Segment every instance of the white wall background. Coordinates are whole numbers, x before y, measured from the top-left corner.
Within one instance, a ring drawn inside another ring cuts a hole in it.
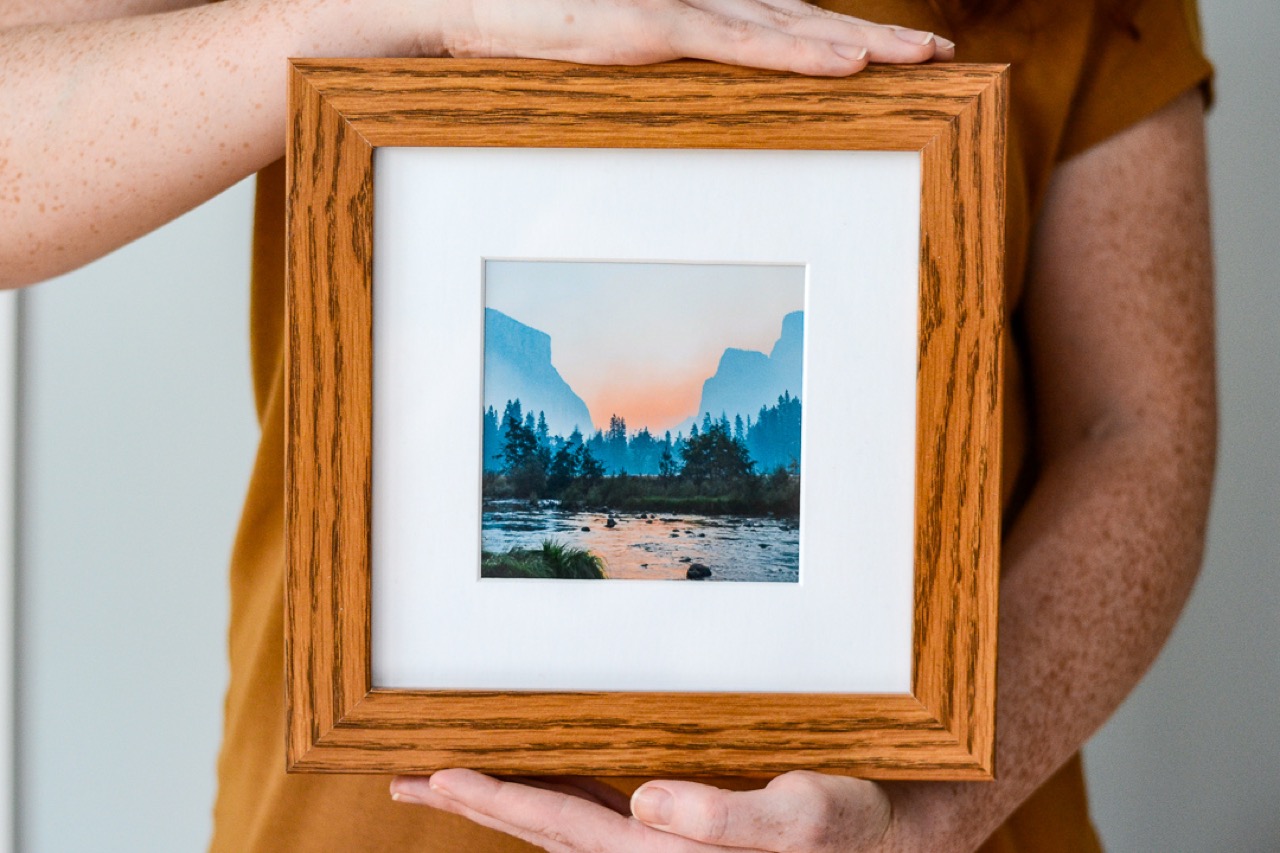
[[[189,851],[206,844],[225,673],[226,561],[256,438],[246,355],[247,277],[250,187],[243,184],[189,216],[102,261],[24,295],[21,380],[18,811],[21,851]],[[1218,105],[1210,124],[1219,264],[1223,445],[1206,572],[1173,641],[1148,679],[1086,752],[1096,820],[1114,853],[1266,853],[1280,849],[1280,621],[1280,448],[1280,202],[1280,67],[1271,56],[1280,36],[1280,6],[1268,0],[1228,3],[1203,2],[1208,42],[1219,69]]]
[[[23,294],[21,333],[18,690],[18,838],[21,851],[195,851],[207,845],[226,671],[227,561],[257,439],[247,354],[248,269],[252,182],[247,182],[151,236],[88,267]]]

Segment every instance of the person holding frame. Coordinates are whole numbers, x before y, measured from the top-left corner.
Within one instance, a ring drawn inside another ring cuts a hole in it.
[[[1195,40],[1194,9],[1181,0],[832,1],[828,12],[795,0],[525,0],[370,0],[230,0],[210,6],[183,0],[0,0],[0,286],[29,285],[99,257],[260,169],[253,308],[254,381],[264,435],[232,564],[231,678],[213,850],[524,850],[531,844],[553,851],[882,850],[1086,851],[1099,849],[1085,806],[1077,749],[1126,696],[1163,644],[1195,578],[1201,553],[1216,444],[1212,296],[1201,90],[1211,72]],[[746,780],[496,780],[459,769],[391,783],[375,777],[286,776],[281,685],[283,243],[282,153],[286,56],[425,55],[528,56],[606,64],[637,64],[688,56],[819,75],[854,74],[868,62],[917,62],[952,58],[1013,63],[1007,207],[1010,329],[1006,358],[1005,537],[1001,600],[997,781],[990,783],[877,783],[797,771],[760,786]]]

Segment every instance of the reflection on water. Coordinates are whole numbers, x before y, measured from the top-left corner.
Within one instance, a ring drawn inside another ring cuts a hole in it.
[[[691,564],[703,564],[711,569],[710,580],[790,582],[798,581],[799,531],[794,520],[654,513],[566,512],[548,500],[536,506],[524,501],[486,501],[482,521],[482,544],[484,551],[499,552],[515,547],[538,548],[546,538],[596,553],[604,559],[609,578],[684,579]]]

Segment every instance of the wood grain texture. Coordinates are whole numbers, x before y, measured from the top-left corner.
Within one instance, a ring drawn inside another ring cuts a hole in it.
[[[289,751],[331,729],[369,690],[369,524],[371,499],[372,324],[372,149],[328,103],[294,80],[290,90],[300,98],[292,117],[287,154],[288,218],[287,274],[288,332],[286,419],[286,662],[289,687],[288,724]]]
[[[1005,75],[1003,67],[950,65],[872,69],[848,80],[821,80],[693,62],[629,69],[602,69],[534,61],[312,60],[295,62],[290,83],[289,165],[286,653],[289,769],[328,772],[422,772],[459,765],[496,773],[691,774],[768,774],[808,767],[875,778],[987,779],[994,771],[995,642],[999,536],[1000,342],[1003,318],[1003,214]],[[922,167],[913,685],[912,695],[564,693],[377,690],[371,686],[369,652],[372,369],[372,165],[374,149],[386,145],[436,146],[738,148],[920,151]]]
[[[922,151],[921,296],[917,398],[915,666],[913,692],[971,755],[983,758],[983,771],[994,773],[995,660],[1000,530],[1001,371],[999,362],[1003,329],[1003,211],[1005,86],[1001,83],[984,92]]]

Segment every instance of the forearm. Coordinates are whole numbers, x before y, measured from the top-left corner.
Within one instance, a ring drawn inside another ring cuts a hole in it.
[[[201,5],[209,0],[7,0],[0,3],[0,30],[29,25],[70,23],[80,21],[104,20],[169,11]]]
[[[831,77],[856,73],[870,61],[910,63],[951,56],[954,46],[927,33],[866,22],[795,2],[787,12],[754,0],[735,10],[709,11],[685,0],[368,0],[228,0],[212,5],[110,21],[0,29],[0,232],[0,286],[21,286],[76,267],[154,228],[279,156],[283,149],[287,56],[434,55],[532,57],[602,65],[654,63],[685,56]],[[0,0],[0,11],[28,8],[26,0]],[[68,11],[76,0],[53,0]]]
[[[412,33],[396,33],[375,4],[349,4],[333,0],[230,1],[161,14],[91,23],[19,28],[0,32],[0,222],[0,286],[21,286],[80,265],[151,230],[281,156],[283,152],[287,56],[405,54],[413,45]]]
[[[1200,563],[1212,470],[1213,426],[1208,413],[1182,437],[1153,440],[1137,429],[1086,441],[1047,470],[1006,547],[1007,572],[1002,576],[996,782],[974,784],[893,786],[898,823],[905,828],[903,850],[973,850],[1107,719],[1150,665],[1167,637],[1187,597]]]

